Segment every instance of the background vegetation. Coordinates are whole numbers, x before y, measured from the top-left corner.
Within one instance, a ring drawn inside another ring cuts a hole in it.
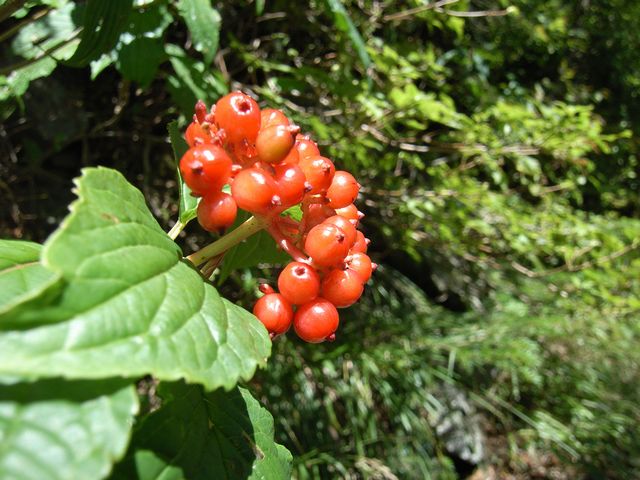
[[[297,478],[635,478],[640,467],[639,407],[640,215],[638,164],[640,96],[639,3],[632,0],[499,0],[263,2],[153,1],[103,2],[109,23],[92,26],[111,32],[100,45],[81,44],[83,29],[90,28],[83,1],[4,1],[0,6],[0,191],[0,237],[43,241],[64,217],[71,198],[71,181],[85,165],[116,167],[143,192],[159,222],[169,228],[177,215],[177,183],[166,127],[174,119],[186,125],[197,97],[210,103],[232,88],[254,93],[263,104],[282,109],[316,139],[337,164],[354,172],[364,185],[360,201],[374,258],[382,265],[362,302],[346,311],[337,343],[310,347],[290,337],[276,341],[268,367],[249,386],[275,416],[277,440],[292,451]],[[260,278],[273,278],[271,266],[248,265],[217,284],[225,296],[250,307]],[[180,240],[188,251],[211,240],[193,223]]]

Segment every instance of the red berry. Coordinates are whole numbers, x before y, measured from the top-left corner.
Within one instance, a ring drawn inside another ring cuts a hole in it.
[[[282,162],[288,155],[294,144],[294,133],[290,130],[294,127],[279,125],[274,125],[269,127],[261,129],[256,140],[256,145],[257,153],[261,161],[268,163],[274,164]]]
[[[355,270],[348,269],[335,269],[329,272],[322,281],[321,292],[322,297],[334,304],[337,308],[342,308],[350,306],[356,302],[362,294],[364,289],[363,282],[360,276]]]
[[[325,205],[319,204],[312,204],[308,206],[307,212],[305,216],[306,227],[307,231],[323,222],[328,218],[336,214],[336,211]]]
[[[292,148],[287,155],[282,161],[282,163],[287,164],[293,164],[297,165],[299,162],[299,156],[298,151],[294,148]]]
[[[299,307],[294,317],[294,328],[298,336],[305,341],[312,343],[320,343],[332,336],[337,329],[339,324],[339,315],[334,305],[328,301],[322,298],[317,298]]]
[[[237,206],[235,201],[231,195],[223,192],[212,192],[204,197],[198,204],[197,213],[198,220],[201,226],[207,231],[216,232],[229,227],[234,223],[237,213]]]
[[[257,214],[265,214],[270,211],[273,207],[280,203],[275,197],[277,186],[275,181],[269,173],[263,170],[254,167],[240,171],[235,177],[231,186],[231,192],[239,208]]]
[[[357,231],[355,226],[348,220],[343,217],[338,215],[334,215],[326,219],[323,223],[326,224],[332,224],[340,228],[344,233],[346,238],[346,242],[350,249],[356,240],[357,236]]]
[[[190,123],[185,132],[185,139],[190,148],[199,144],[210,143],[210,137],[207,131],[203,128],[201,124],[196,122]]]
[[[332,181],[327,191],[327,197],[329,201],[329,205],[333,208],[342,208],[347,206],[355,200],[358,194],[360,186],[352,175],[345,171],[336,171]]]
[[[370,278],[374,269],[373,264],[369,256],[364,253],[357,252],[352,254],[350,260],[348,264],[349,268],[357,273],[360,277],[363,283],[366,283]]]
[[[293,318],[293,310],[291,304],[281,295],[277,293],[269,293],[260,298],[253,307],[253,313],[264,325],[270,334],[277,335],[284,333],[289,329]]]
[[[349,220],[356,226],[358,225],[359,221],[364,215],[358,211],[357,207],[353,204],[350,204],[345,207],[335,209],[336,214],[341,216]]]
[[[180,171],[185,182],[195,195],[202,196],[212,191],[217,191],[228,181],[231,171],[232,162],[225,150],[218,146],[206,144],[207,145],[198,145],[189,149],[183,156],[180,161]]]
[[[351,248],[350,253],[366,253],[368,248],[368,242],[364,235],[361,231],[357,231],[356,241]]]
[[[326,157],[318,156],[313,157],[301,157],[299,163],[300,167],[304,173],[307,180],[312,187],[310,193],[313,194],[325,192],[331,184],[335,171],[335,167],[332,161]]]
[[[261,117],[259,106],[252,98],[241,92],[233,92],[219,99],[215,107],[215,121],[219,128],[224,129],[228,143],[241,145],[245,139],[248,143],[254,143],[260,129]]]
[[[268,108],[261,111],[261,128],[264,129],[274,125],[281,125],[288,126],[290,125],[290,121],[282,111],[275,109]]]
[[[275,167],[275,180],[277,184],[278,194],[281,200],[283,209],[301,202],[306,191],[306,177],[300,168],[296,165],[283,164]]]
[[[350,246],[347,242],[345,233],[339,228],[332,224],[325,224],[323,223],[312,228],[309,232],[305,240],[304,247],[306,252],[313,260],[314,264],[323,267],[334,266],[343,261],[347,254]]]
[[[298,153],[301,160],[308,157],[315,157],[320,156],[320,152],[317,146],[317,144],[308,138],[299,135],[296,139],[295,147]]]
[[[280,274],[278,278],[278,288],[283,296],[294,305],[300,305],[308,302],[317,297],[320,287],[320,279],[314,268],[307,264],[300,262],[290,262]]]

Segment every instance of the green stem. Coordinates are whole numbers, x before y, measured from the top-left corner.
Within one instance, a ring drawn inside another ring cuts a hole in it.
[[[188,256],[187,259],[197,267],[208,260],[225,252],[237,244],[266,227],[268,222],[261,218],[252,216],[234,230],[219,239]]]
[[[177,221],[167,234],[172,240],[175,240],[178,236],[181,231],[185,228],[186,224],[182,223],[179,219]]]

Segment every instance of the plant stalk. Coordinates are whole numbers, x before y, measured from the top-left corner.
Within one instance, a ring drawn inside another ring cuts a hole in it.
[[[252,216],[234,230],[225,235],[219,239],[185,258],[197,267],[210,259],[223,253],[250,236],[267,227],[267,221],[258,217]]]

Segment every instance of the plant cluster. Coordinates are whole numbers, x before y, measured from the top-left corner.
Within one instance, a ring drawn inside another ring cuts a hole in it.
[[[280,274],[277,282],[279,293],[266,283],[260,286],[263,296],[256,302],[253,311],[273,337],[287,332],[292,324],[299,337],[312,344],[334,339],[339,323],[338,308],[349,307],[359,299],[375,267],[366,253],[369,241],[357,227],[362,215],[354,204],[361,186],[348,171],[336,171],[333,161],[320,155],[317,144],[308,137],[299,134],[300,128],[292,124],[282,111],[271,109],[261,110],[255,100],[241,92],[233,92],[219,99],[209,112],[201,99],[196,105],[193,120],[186,129],[185,138],[190,147],[180,160],[180,173],[193,196],[202,197],[197,208],[197,218],[202,227],[213,232],[226,229],[235,222],[238,208],[254,214],[251,222],[266,229],[280,247],[293,258]],[[296,206],[301,210],[299,221],[283,213]],[[190,257],[197,263],[204,263],[211,256],[198,255]],[[230,185],[230,194],[223,191],[224,185]]]

